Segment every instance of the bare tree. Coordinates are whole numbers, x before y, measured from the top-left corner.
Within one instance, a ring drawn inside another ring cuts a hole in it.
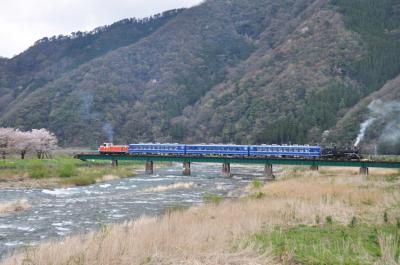
[[[43,128],[38,130],[34,128],[31,132],[32,140],[32,146],[36,153],[38,158],[42,159],[46,157],[50,157],[50,151],[55,149],[57,145],[57,139],[55,135],[47,130]]]
[[[2,159],[6,159],[6,157],[11,151],[15,143],[14,139],[15,129],[11,128],[0,128],[0,152]]]

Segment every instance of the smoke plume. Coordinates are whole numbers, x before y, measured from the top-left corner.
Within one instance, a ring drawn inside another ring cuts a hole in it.
[[[377,120],[387,123],[381,134],[379,138],[379,142],[389,142],[396,143],[400,138],[400,102],[390,101],[392,102],[384,102],[381,100],[375,100],[370,103],[368,107],[369,111],[369,115],[367,119],[361,124],[359,133],[356,140],[354,145],[358,146],[364,138],[367,130]]]
[[[365,135],[366,130],[367,130],[372,123],[377,119],[373,117],[370,118],[362,123],[360,126],[360,130],[355,142],[354,146],[357,147],[363,139]]]
[[[400,118],[394,120],[387,124],[379,140],[382,142],[396,143],[400,138]]]
[[[102,128],[103,130],[103,131],[107,137],[108,138],[108,142],[111,143],[113,142],[113,134],[114,134],[113,130],[113,126],[109,123],[105,123]]]

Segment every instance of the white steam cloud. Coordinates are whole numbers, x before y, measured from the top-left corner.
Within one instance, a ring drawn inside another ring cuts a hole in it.
[[[390,101],[392,102],[384,102],[381,100],[375,100],[370,103],[368,107],[369,111],[369,115],[368,119],[363,122],[360,126],[360,130],[356,140],[354,146],[358,146],[364,138],[367,130],[375,121],[385,121],[386,125],[381,134],[378,141],[390,142],[395,143],[400,140],[400,102]]]
[[[369,127],[376,119],[377,118],[372,117],[362,123],[360,126],[360,130],[355,142],[354,146],[356,146],[357,147],[364,138],[366,131]]]
[[[113,133],[114,135],[113,126],[109,123],[105,123],[102,128],[104,133],[105,133],[106,137],[107,135],[108,141],[109,143],[113,143]]]

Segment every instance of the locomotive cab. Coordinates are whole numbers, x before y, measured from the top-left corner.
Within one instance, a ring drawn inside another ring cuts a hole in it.
[[[127,153],[128,151],[128,146],[116,145],[111,144],[113,143],[103,143],[98,149],[99,152],[103,154],[116,154]]]

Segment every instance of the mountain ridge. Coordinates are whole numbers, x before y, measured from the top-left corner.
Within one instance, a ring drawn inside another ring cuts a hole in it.
[[[352,3],[341,0],[287,0],[279,2],[270,0],[240,1],[210,0],[192,8],[177,11],[158,23],[158,27],[129,43],[90,59],[69,71],[64,71],[62,59],[53,61],[60,71],[48,83],[24,87],[17,94],[15,86],[5,87],[4,78],[0,78],[0,91],[6,91],[5,96],[0,93],[0,102],[14,102],[6,107],[0,108],[0,124],[28,129],[36,127],[45,127],[55,132],[63,145],[96,145],[108,138],[103,126],[114,127],[114,140],[122,143],[155,141],[162,142],[308,143],[322,143],[326,130],[338,132],[337,143],[348,143],[357,136],[358,125],[363,121],[359,115],[351,116],[351,128],[336,130],[344,116],[361,101],[382,87],[389,80],[400,73],[396,65],[400,62],[395,31],[400,27],[396,1],[386,0],[378,4],[370,0],[362,0]],[[364,21],[369,12],[386,19],[369,32],[364,30],[371,25]],[[389,56],[391,60],[378,72],[379,64]],[[369,75],[381,76],[369,86]],[[32,83],[41,80],[32,73]],[[7,63],[0,61],[0,73]],[[387,49],[387,55],[381,49]]]

